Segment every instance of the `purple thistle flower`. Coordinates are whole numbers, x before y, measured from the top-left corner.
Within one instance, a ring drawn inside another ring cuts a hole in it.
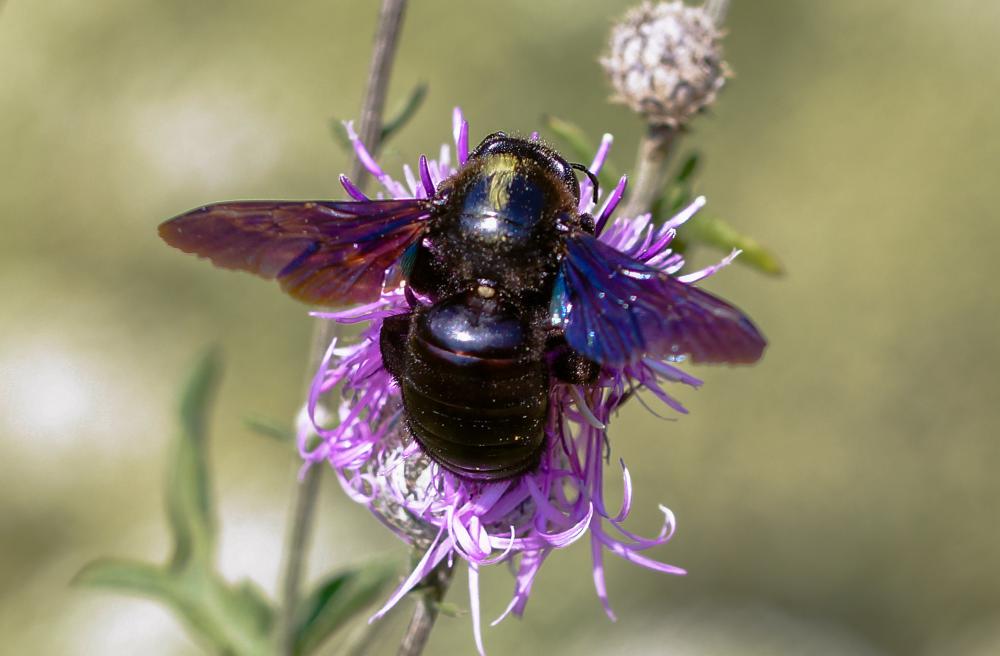
[[[645,358],[617,367],[604,366],[596,383],[584,386],[557,384],[551,386],[545,448],[537,468],[513,478],[489,483],[464,479],[437,465],[402,433],[400,390],[382,363],[379,336],[385,318],[409,311],[407,292],[402,283],[369,304],[338,312],[314,312],[314,316],[343,324],[368,323],[356,344],[331,344],[315,376],[298,433],[299,449],[307,467],[325,460],[333,468],[346,494],[370,511],[404,541],[425,552],[419,563],[371,620],[379,619],[441,562],[465,559],[469,568],[470,602],[476,646],[483,653],[478,594],[478,573],[482,566],[513,561],[516,581],[510,603],[494,624],[511,614],[523,615],[537,572],[550,553],[586,537],[590,540],[595,591],[608,616],[613,619],[604,576],[603,558],[606,552],[652,570],[681,576],[685,570],[648,557],[643,552],[669,542],[676,526],[672,512],[662,505],[663,524],[657,535],[643,538],[624,528],[633,500],[631,479],[624,461],[620,461],[624,497],[620,508],[609,508],[606,502],[604,472],[607,425],[613,412],[639,388],[645,388],[678,413],[687,411],[666,389],[667,382],[697,387],[702,382],[675,366],[677,358]],[[700,197],[662,226],[654,226],[650,215],[611,218],[627,184],[624,176],[615,187],[594,200],[590,179],[581,181],[579,212],[593,214],[600,241],[648,265],[673,275],[683,268],[684,259],[669,248],[678,226],[690,219],[706,202]],[[382,188],[379,198],[428,198],[469,157],[469,129],[458,107],[453,114],[454,155],[446,144],[435,161],[422,156],[415,170],[404,165],[402,183],[385,172],[360,141],[350,122],[345,126],[358,157]],[[331,429],[319,400],[341,385],[338,425]],[[736,251],[718,264],[676,279],[690,284],[714,273],[738,255]],[[588,170],[598,174],[610,149],[613,137],[606,134]],[[345,176],[340,179],[349,196],[359,201],[367,198]]]

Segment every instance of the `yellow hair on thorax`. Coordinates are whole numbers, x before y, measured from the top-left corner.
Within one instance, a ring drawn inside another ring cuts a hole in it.
[[[519,165],[520,160],[516,156],[508,154],[498,154],[489,158],[483,165],[483,173],[489,180],[488,196],[490,204],[497,210],[501,210],[505,208],[509,200],[509,191]]]

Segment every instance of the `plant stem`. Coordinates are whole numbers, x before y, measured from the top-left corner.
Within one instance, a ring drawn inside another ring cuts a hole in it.
[[[321,479],[322,465],[313,465],[307,472],[303,481],[297,486],[292,520],[286,554],[286,560],[281,595],[281,608],[280,623],[278,627],[279,649],[278,653],[284,656],[290,656],[294,653],[297,625],[296,619],[299,599],[299,593],[309,541],[312,530],[312,522]]]
[[[310,468],[301,484],[297,488],[288,541],[282,586],[281,606],[277,634],[278,653],[284,656],[291,656],[294,652],[296,633],[296,620],[302,578],[320,484],[322,467],[318,465]],[[372,154],[377,153],[382,127],[382,118],[392,65],[397,46],[407,0],[383,0],[379,16],[368,80],[360,116],[359,135]],[[313,372],[317,369],[330,342],[336,334],[338,325],[331,321],[317,320],[314,330],[309,361],[308,379],[311,383]],[[352,168],[352,179],[359,188],[364,188],[368,178],[359,160],[355,158]]]
[[[359,137],[374,157],[379,149],[382,127],[382,118],[393,61],[399,38],[406,6],[406,0],[383,0],[380,12],[367,86],[360,116]],[[355,158],[350,177],[359,188],[363,190],[368,176],[360,161]]]
[[[646,133],[640,142],[635,165],[635,176],[630,186],[627,203],[620,213],[621,216],[633,217],[650,211],[655,199],[662,193],[666,180],[669,157],[672,151],[672,147],[680,133],[678,129],[667,126],[649,125]]]
[[[361,109],[358,135],[370,153],[375,157],[380,146],[384,109],[389,81],[406,7],[406,0],[383,0],[373,47],[373,54],[364,98]],[[319,319],[314,332],[313,352],[318,355],[312,362],[318,364],[335,333],[336,323]],[[363,191],[370,177],[359,159],[355,157],[352,165],[350,179]]]
[[[444,598],[452,579],[453,571],[445,559],[424,580],[422,584],[424,588],[419,595],[415,595],[416,607],[409,625],[398,650],[397,656],[418,656],[422,653],[438,615],[440,605]]]

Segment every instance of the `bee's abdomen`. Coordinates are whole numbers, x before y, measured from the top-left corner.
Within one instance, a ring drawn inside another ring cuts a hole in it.
[[[458,302],[438,306],[415,318],[416,324],[409,338],[407,363],[398,380],[401,386],[409,430],[430,457],[446,468],[463,477],[482,480],[495,480],[513,476],[536,466],[544,443],[544,425],[548,408],[548,376],[542,359],[528,355],[535,350],[528,348],[531,337],[519,320],[492,307]]]

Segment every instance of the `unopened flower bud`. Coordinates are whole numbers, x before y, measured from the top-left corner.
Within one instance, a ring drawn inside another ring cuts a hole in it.
[[[615,91],[611,101],[625,104],[635,111],[644,115],[650,124],[680,127],[699,111],[713,103],[730,70],[722,58],[721,33],[706,10],[701,7],[686,6],[681,1],[654,3],[646,2],[631,9],[612,27],[608,54],[600,59]]]

